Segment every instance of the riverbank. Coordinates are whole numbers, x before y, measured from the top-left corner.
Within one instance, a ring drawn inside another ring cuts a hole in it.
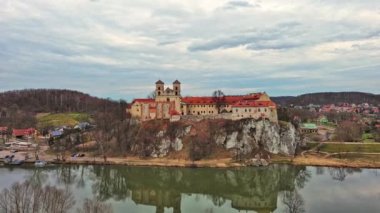
[[[218,168],[241,167],[245,166],[245,164],[235,161],[230,158],[212,159],[196,161],[192,161],[179,159],[155,158],[142,159],[138,157],[117,157],[107,158],[107,161],[100,157],[69,158],[64,161],[56,161],[51,155],[50,158],[45,160],[50,163],[61,164],[107,165],[116,165],[139,166],[153,166],[172,167],[211,168]],[[380,168],[380,161],[366,156],[353,159],[354,158],[325,158],[321,156],[309,155],[305,156],[290,157],[286,156],[272,156],[272,158],[268,161],[273,164],[287,164],[307,166],[318,166],[337,167],[360,168]]]
[[[183,159],[165,158],[141,158],[133,156],[121,157],[107,157],[106,161],[101,157],[85,156],[87,157],[69,157],[64,161],[57,161],[56,156],[43,151],[40,156],[40,159],[47,161],[48,163],[59,164],[72,164],[95,165],[116,165],[139,166],[152,166],[175,167],[190,167],[194,168],[198,167],[215,168],[241,167],[246,165],[240,162],[237,162],[230,158],[206,159],[198,161],[192,161]],[[355,153],[335,154],[317,153],[303,153],[299,156],[293,157],[276,155],[272,155],[268,162],[274,164],[287,164],[308,166],[346,167],[353,168],[380,168],[380,153],[371,153],[363,154]],[[22,156],[27,153],[18,152],[20,153],[12,153],[18,156]],[[28,160],[24,162],[28,163],[34,163],[34,159]],[[3,156],[11,154],[7,152],[1,151]],[[28,156],[33,156],[31,152]]]
[[[327,157],[316,155],[306,155],[304,156],[298,156],[293,158],[289,157],[274,156],[271,163],[286,163],[294,165],[311,166],[319,166],[336,167],[359,168],[380,168],[380,155],[374,158],[370,155],[358,155],[355,157],[347,156]]]

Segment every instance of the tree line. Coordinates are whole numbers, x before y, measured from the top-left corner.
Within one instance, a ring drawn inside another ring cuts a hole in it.
[[[285,105],[291,105],[289,104],[299,105],[303,106],[311,104],[317,104],[322,105],[327,104],[350,103],[360,104],[363,103],[376,104],[374,105],[380,104],[380,95],[373,94],[369,93],[355,92],[322,92],[320,93],[315,93],[305,94],[298,96],[286,96],[272,97],[272,100],[278,104]]]
[[[123,100],[117,101],[94,97],[77,91],[54,89],[27,89],[25,90],[17,90],[0,93],[0,126],[7,126],[15,128],[20,128],[35,127],[36,123],[35,115],[38,113],[55,113],[78,112],[84,112],[94,116],[96,114],[105,112],[113,114],[122,114],[121,111],[125,114],[125,108],[121,110],[120,107],[125,107],[127,103]]]

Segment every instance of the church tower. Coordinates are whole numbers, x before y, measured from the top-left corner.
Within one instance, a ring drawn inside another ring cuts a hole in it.
[[[181,83],[177,80],[176,79],[173,83],[173,87],[174,95],[177,96],[181,96]]]
[[[164,82],[160,80],[159,79],[156,83],[156,89],[155,94],[156,92],[156,97],[159,96],[163,95],[164,93]]]

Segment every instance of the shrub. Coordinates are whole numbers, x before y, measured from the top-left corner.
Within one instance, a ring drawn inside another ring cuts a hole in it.
[[[197,161],[209,156],[212,152],[213,148],[213,144],[211,140],[203,139],[198,136],[192,136],[190,140],[190,143],[189,156],[192,161]]]

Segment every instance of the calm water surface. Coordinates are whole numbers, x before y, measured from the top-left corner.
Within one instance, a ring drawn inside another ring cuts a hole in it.
[[[157,168],[114,166],[58,166],[37,169],[32,167],[0,167],[0,190],[11,187],[16,182],[30,181],[35,184],[48,185],[53,185],[60,188],[68,187],[74,194],[76,202],[73,211],[81,206],[85,198],[98,199],[112,205],[114,212],[204,212],[208,213],[217,212],[285,212],[289,210],[304,210],[304,212],[380,212],[380,169],[352,169],[317,167],[305,167],[286,165],[273,165],[263,168],[211,169]]]

